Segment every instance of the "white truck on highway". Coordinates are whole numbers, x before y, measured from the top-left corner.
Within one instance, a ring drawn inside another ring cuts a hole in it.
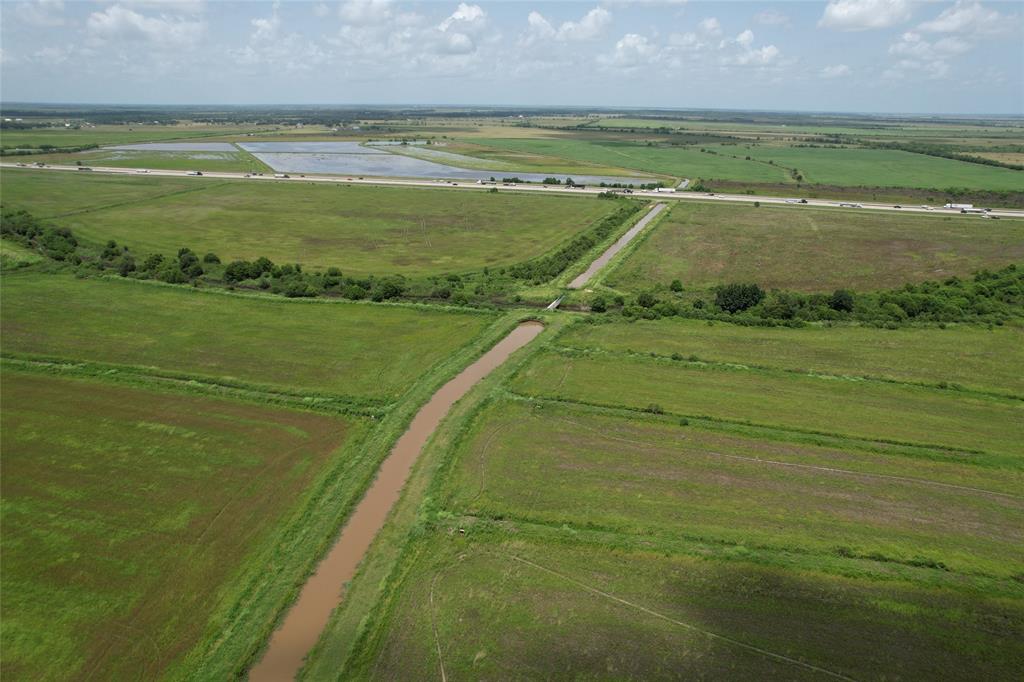
[[[969,209],[974,209],[973,204],[950,203],[946,203],[944,206],[945,209],[956,209],[960,210]]]

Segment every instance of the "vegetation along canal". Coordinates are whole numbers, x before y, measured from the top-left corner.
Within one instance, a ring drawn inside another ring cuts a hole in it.
[[[316,642],[327,623],[331,613],[343,597],[342,586],[353,577],[360,562],[397,501],[419,453],[452,406],[478,382],[499,366],[514,352],[532,341],[545,328],[539,322],[524,322],[486,353],[437,391],[419,411],[382,465],[375,480],[356,508],[335,544],[303,587],[296,602],[272,636],[263,658],[251,671],[249,679],[254,682],[277,682],[294,678],[306,655]]]

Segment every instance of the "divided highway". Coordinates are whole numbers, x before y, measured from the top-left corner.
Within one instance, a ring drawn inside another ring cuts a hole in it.
[[[806,199],[806,203],[795,204],[792,198],[714,193],[710,194],[684,191],[676,192],[634,190],[631,196],[662,200],[694,200],[745,203],[780,204],[835,208],[845,208],[849,210],[873,210],[951,215],[960,215],[959,209],[945,209],[940,207],[904,206],[897,208],[893,205],[869,202],[841,201],[821,199]],[[200,178],[227,179],[242,179],[255,182],[300,182],[333,183],[388,186],[437,187],[479,190],[490,190],[495,184],[480,184],[468,181],[446,181],[405,178],[362,178],[338,175],[312,175],[283,178],[272,175],[253,175],[241,172],[204,172]],[[144,172],[134,168],[104,167],[92,167],[92,171],[83,171],[79,166],[48,165],[44,167],[20,166],[16,163],[4,162],[0,167],[40,171],[64,171],[178,177],[194,175],[192,171],[150,169]],[[601,187],[572,188],[537,184],[498,184],[504,190],[566,194],[596,194],[609,190]],[[995,208],[987,215],[1009,218],[1024,218],[1024,210]]]

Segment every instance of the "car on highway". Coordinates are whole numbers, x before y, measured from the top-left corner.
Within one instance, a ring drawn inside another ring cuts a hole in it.
[[[894,205],[894,207],[892,208],[898,209],[902,209],[902,206],[900,205]]]

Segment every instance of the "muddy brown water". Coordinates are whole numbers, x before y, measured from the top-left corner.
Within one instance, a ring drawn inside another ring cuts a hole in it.
[[[303,587],[298,598],[281,625],[273,634],[263,658],[250,672],[249,679],[253,682],[280,682],[294,679],[304,660],[326,626],[331,613],[344,597],[344,583],[353,578],[358,566],[400,495],[417,457],[432,434],[453,405],[478,382],[499,366],[514,352],[534,339],[545,328],[539,322],[526,322],[521,324],[490,350],[438,390],[416,415],[381,466],[376,478],[353,512],[335,544]]]
[[[654,206],[647,214],[594,261],[590,265],[587,270],[570,282],[567,288],[578,289],[583,286],[593,277],[620,251],[631,241],[658,215],[666,208],[666,204],[660,203]]]

